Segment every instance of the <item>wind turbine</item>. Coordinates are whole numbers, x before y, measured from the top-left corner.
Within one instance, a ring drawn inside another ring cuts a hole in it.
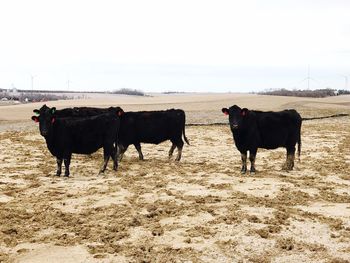
[[[33,94],[34,81],[34,78],[37,76],[31,75],[30,74],[31,78],[31,90]]]
[[[70,86],[71,82],[68,78],[67,83],[67,91],[69,91]]]
[[[70,75],[71,74],[67,73],[67,82],[66,80],[67,88],[68,93],[70,91],[70,87],[72,83],[72,81],[70,79]]]
[[[349,89],[348,88],[348,78],[350,75],[342,75],[340,76],[344,77],[345,81],[345,90]]]
[[[308,73],[307,77],[303,79],[300,83],[301,83],[307,80],[307,90],[310,90],[310,80],[317,82],[318,81],[310,77],[310,65],[308,65]]]

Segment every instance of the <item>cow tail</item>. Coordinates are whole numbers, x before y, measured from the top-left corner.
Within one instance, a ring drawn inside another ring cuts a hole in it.
[[[185,134],[185,124],[183,127],[183,136],[185,141],[189,146],[190,144]]]
[[[185,112],[181,110],[183,129],[182,131],[185,142],[189,145],[190,145],[190,144],[185,134],[186,119]]]
[[[298,161],[300,162],[301,148],[301,135],[299,132],[298,145]]]

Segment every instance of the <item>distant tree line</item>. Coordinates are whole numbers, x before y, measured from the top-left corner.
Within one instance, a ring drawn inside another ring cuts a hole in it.
[[[326,88],[326,89],[306,90],[291,90],[283,89],[273,90],[258,92],[257,94],[263,95],[284,96],[304,97],[321,98],[325,97],[341,95],[350,94],[350,91],[344,90],[338,90]]]
[[[115,94],[131,95],[138,96],[145,96],[145,93],[144,92],[139,90],[133,89],[121,88],[123,89],[116,90],[110,93]]]
[[[338,95],[349,95],[350,94],[350,90],[338,90]]]
[[[15,101],[24,102],[36,102],[45,101],[62,100],[66,100],[71,98],[65,95],[58,95],[52,94],[36,93],[28,92],[26,93],[22,92],[17,95],[14,95],[7,92],[3,92],[0,94],[0,98],[2,99]]]
[[[166,92],[162,92],[162,94],[183,94],[186,92],[178,91],[164,91]]]

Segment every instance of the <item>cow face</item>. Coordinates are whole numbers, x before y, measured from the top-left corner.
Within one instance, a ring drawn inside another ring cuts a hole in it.
[[[118,107],[110,107],[109,106],[108,111],[112,113],[116,113],[117,116],[120,117],[124,114],[124,112],[122,108],[117,106]]]
[[[116,107],[116,111],[118,116],[121,117],[124,113],[123,109],[119,107]]]
[[[249,110],[246,108],[241,109],[241,108],[236,105],[234,105],[228,109],[226,108],[222,108],[222,111],[224,114],[229,116],[229,120],[230,126],[232,131],[237,129],[241,128],[244,123],[244,121],[247,117],[249,113]]]
[[[44,105],[38,110],[36,109],[32,111],[39,116],[33,116],[30,118],[34,121],[39,123],[39,126],[40,134],[45,137],[48,136],[48,135],[52,128],[53,124],[55,121],[55,116],[54,116],[56,109],[55,107],[51,108],[50,108],[45,105]]]

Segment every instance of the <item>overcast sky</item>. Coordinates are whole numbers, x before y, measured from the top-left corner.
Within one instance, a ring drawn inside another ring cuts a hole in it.
[[[0,88],[9,88],[13,85],[20,89],[31,89],[32,77],[34,89],[67,89],[69,80],[71,90],[96,90],[101,91],[128,88],[151,92],[168,91],[238,91],[245,92],[279,88],[307,88],[308,65],[310,65],[310,89],[330,87],[340,89],[345,88],[345,75],[350,75],[350,1],[346,0],[218,0],[208,1],[178,0],[174,1],[160,0],[87,1],[73,0],[52,1],[48,0],[2,0],[0,6]]]

